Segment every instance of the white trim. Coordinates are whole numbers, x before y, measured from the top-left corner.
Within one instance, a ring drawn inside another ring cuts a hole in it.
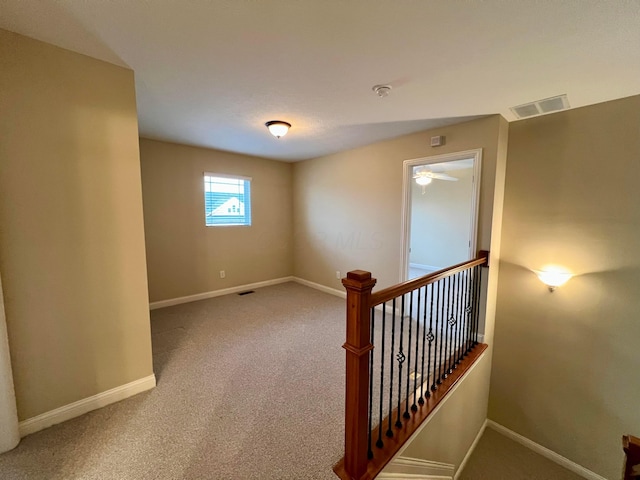
[[[150,310],[153,310],[170,306],[202,300],[240,292],[256,288],[259,288],[294,281],[294,276],[285,277],[238,286],[212,291],[181,297],[153,302],[152,301],[149,305]]]
[[[346,298],[346,291],[336,289],[317,283],[304,279],[297,277],[291,277],[292,281],[323,292],[342,298]]]
[[[473,190],[471,212],[469,258],[475,258],[477,250],[477,236],[479,213],[479,205],[481,176],[482,148],[406,160],[403,163],[403,175],[401,225],[401,232],[400,273],[399,282],[406,281],[408,275],[410,239],[411,192],[412,166],[447,162],[471,158],[474,158]]]
[[[242,180],[247,181],[252,181],[252,177],[243,176],[239,175],[231,174],[227,174],[208,172],[204,171],[206,172],[203,172],[203,176],[226,178]]]
[[[458,480],[463,471],[471,456],[475,450],[487,426],[487,421],[485,418],[485,422],[482,425],[479,431],[469,449],[458,467],[454,476],[454,480]]]
[[[431,273],[442,269],[444,267],[438,267],[430,265],[414,263],[411,263],[408,265],[412,268],[414,268],[428,271]]]
[[[488,419],[487,426],[516,442],[530,449],[544,457],[582,477],[589,480],[608,480],[605,478],[545,447],[507,428],[493,421]]]
[[[25,420],[19,423],[19,429],[21,438],[54,425],[82,415],[91,411],[125,399],[137,394],[151,389],[156,386],[156,379],[154,374],[148,376],[106,391],[97,394]]]
[[[453,480],[453,476],[455,468],[454,465],[440,462],[436,462],[407,457],[398,457],[389,463],[384,469],[376,478],[381,479],[442,479]]]

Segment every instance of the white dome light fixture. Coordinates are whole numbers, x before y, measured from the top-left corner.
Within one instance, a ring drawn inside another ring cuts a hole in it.
[[[274,137],[279,138],[287,134],[290,127],[291,129],[291,124],[287,122],[276,120],[272,120],[274,121],[269,121],[265,123],[265,125],[269,131]]]

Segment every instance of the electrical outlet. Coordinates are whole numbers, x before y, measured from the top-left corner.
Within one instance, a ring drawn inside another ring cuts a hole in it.
[[[412,372],[410,375],[410,379],[413,380],[419,379],[421,376],[421,374],[416,372]]]
[[[341,275],[340,271],[336,271],[336,277],[337,279],[341,279]]]
[[[220,278],[224,279],[226,275],[226,274],[224,270],[221,270],[219,274],[220,274]]]

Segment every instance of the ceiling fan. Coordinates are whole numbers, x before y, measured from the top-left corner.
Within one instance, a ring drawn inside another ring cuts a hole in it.
[[[433,179],[443,180],[450,181],[458,181],[458,178],[449,175],[444,173],[439,173],[433,172],[428,169],[415,170],[413,177],[418,185],[425,186],[431,183]]]

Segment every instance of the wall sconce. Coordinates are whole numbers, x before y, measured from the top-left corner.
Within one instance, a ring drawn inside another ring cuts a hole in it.
[[[543,268],[545,270],[534,271],[542,283],[548,286],[550,292],[553,292],[556,288],[561,286],[568,282],[574,275],[571,273],[563,269],[556,267],[551,266]]]

